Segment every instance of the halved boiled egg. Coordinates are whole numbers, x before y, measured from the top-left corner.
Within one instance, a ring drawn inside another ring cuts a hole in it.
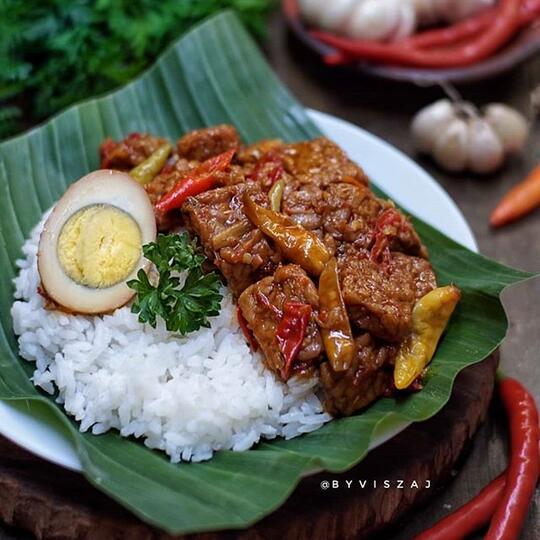
[[[149,264],[143,256],[142,246],[156,239],[156,223],[153,208],[144,188],[125,173],[109,170],[99,170],[85,176],[70,186],[53,210],[45,224],[40,238],[38,254],[38,267],[43,290],[55,303],[69,311],[90,314],[109,312],[127,303],[134,296],[134,291],[127,287],[126,282],[135,277],[139,269],[144,268]]]

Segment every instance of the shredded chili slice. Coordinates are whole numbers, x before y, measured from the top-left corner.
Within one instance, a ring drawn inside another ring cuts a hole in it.
[[[240,306],[237,306],[237,318],[241,329],[252,351],[255,352],[258,350],[258,344],[252,332],[249,327],[245,318],[241,310]]]
[[[402,217],[398,211],[393,208],[389,208],[380,214],[376,221],[374,229],[374,241],[371,250],[371,261],[381,264],[389,261],[390,256],[389,241],[388,239],[389,233],[389,228],[400,230],[399,229],[404,226]]]
[[[312,305],[289,301],[285,303],[283,307],[283,316],[278,326],[276,333],[276,337],[279,344],[280,350],[285,359],[285,364],[281,371],[281,376],[286,381],[290,376],[293,364],[299,352],[307,330],[308,323],[310,319],[312,311]]]
[[[180,207],[188,197],[196,195],[215,187],[215,174],[223,170],[228,167],[237,149],[232,149],[217,156],[211,158],[203,162],[197,167],[191,171],[174,186],[172,190],[162,197],[162,199],[155,205],[158,211],[165,212]]]
[[[251,173],[248,177],[249,180],[260,182],[267,178],[270,180],[270,187],[272,186],[280,179],[284,172],[284,168],[283,163],[280,157],[271,152],[269,152],[260,159]]]

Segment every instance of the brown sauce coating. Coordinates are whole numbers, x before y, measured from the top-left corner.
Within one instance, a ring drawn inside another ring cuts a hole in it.
[[[188,133],[177,141],[176,152],[146,189],[154,205],[179,182],[186,178],[201,162],[233,148],[238,149],[230,166],[215,175],[214,188],[187,199],[181,209],[156,216],[160,230],[169,231],[183,223],[198,238],[210,262],[222,273],[238,302],[242,314],[261,350],[266,366],[283,380],[285,359],[276,335],[287,301],[309,306],[309,319],[289,375],[319,376],[324,393],[326,409],[334,415],[348,415],[367,406],[379,397],[393,393],[392,368],[399,344],[411,331],[412,311],[416,301],[437,286],[436,278],[428,258],[428,254],[409,219],[390,202],[379,198],[370,190],[367,176],[336,144],[325,138],[290,144],[275,139],[244,146],[233,126],[221,125]],[[320,329],[325,313],[319,313],[318,280],[285,258],[276,244],[262,233],[245,215],[242,198],[245,191],[259,206],[269,207],[268,192],[278,179],[284,182],[280,211],[302,227],[316,233],[337,260],[341,291],[354,334],[354,361],[346,371],[335,373],[326,359]],[[142,161],[164,141],[146,134],[134,134],[117,143],[108,139],[101,146],[102,165],[128,170]]]

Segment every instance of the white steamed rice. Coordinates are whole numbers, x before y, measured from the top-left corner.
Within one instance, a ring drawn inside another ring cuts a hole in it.
[[[292,380],[287,384],[280,383],[262,364],[260,357],[251,353],[239,329],[230,293],[225,289],[220,315],[212,319],[211,329],[202,329],[183,338],[167,332],[161,324],[155,329],[139,323],[128,306],[117,310],[111,315],[99,316],[71,315],[45,310],[43,298],[38,294],[37,250],[41,228],[39,224],[23,247],[24,258],[17,262],[20,272],[15,281],[15,300],[11,311],[15,332],[18,336],[20,356],[37,365],[32,378],[34,384],[51,394],[58,390],[57,400],[80,424],[80,430],[100,434],[116,427],[122,435],[142,438],[146,446],[165,451],[173,462],[210,460],[214,451],[225,449],[245,451],[263,438],[271,439],[278,436],[291,438],[317,429],[332,418],[324,410],[316,394],[317,382]]]

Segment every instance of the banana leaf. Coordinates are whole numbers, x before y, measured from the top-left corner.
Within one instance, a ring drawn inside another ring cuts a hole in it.
[[[98,436],[80,433],[77,426],[50,397],[37,390],[29,380],[33,366],[19,358],[10,315],[16,261],[25,238],[44,212],[61,196],[69,184],[98,166],[98,144],[106,137],[121,138],[131,131],[146,131],[174,139],[188,130],[224,122],[234,124],[247,143],[276,136],[290,142],[320,135],[302,107],[278,81],[238,19],[227,11],[202,23],[171,46],[148,72],[127,86],[111,94],[71,107],[41,126],[0,145],[0,264],[4,272],[0,284],[0,399],[21,403],[34,414],[62,431],[77,450],[87,480],[145,521],[174,534],[248,526],[281,506],[305,472],[320,469],[337,472],[346,470],[363,459],[373,438],[403,421],[422,421],[436,414],[448,401],[454,379],[462,369],[487,357],[503,340],[508,325],[499,297],[503,289],[530,276],[472,253],[419,220],[414,220],[417,230],[428,247],[441,284],[457,283],[464,296],[432,363],[423,391],[401,399],[382,399],[359,415],[333,421],[317,431],[293,440],[262,441],[255,449],[241,453],[221,451],[210,462],[172,465],[165,456],[112,432]]]

